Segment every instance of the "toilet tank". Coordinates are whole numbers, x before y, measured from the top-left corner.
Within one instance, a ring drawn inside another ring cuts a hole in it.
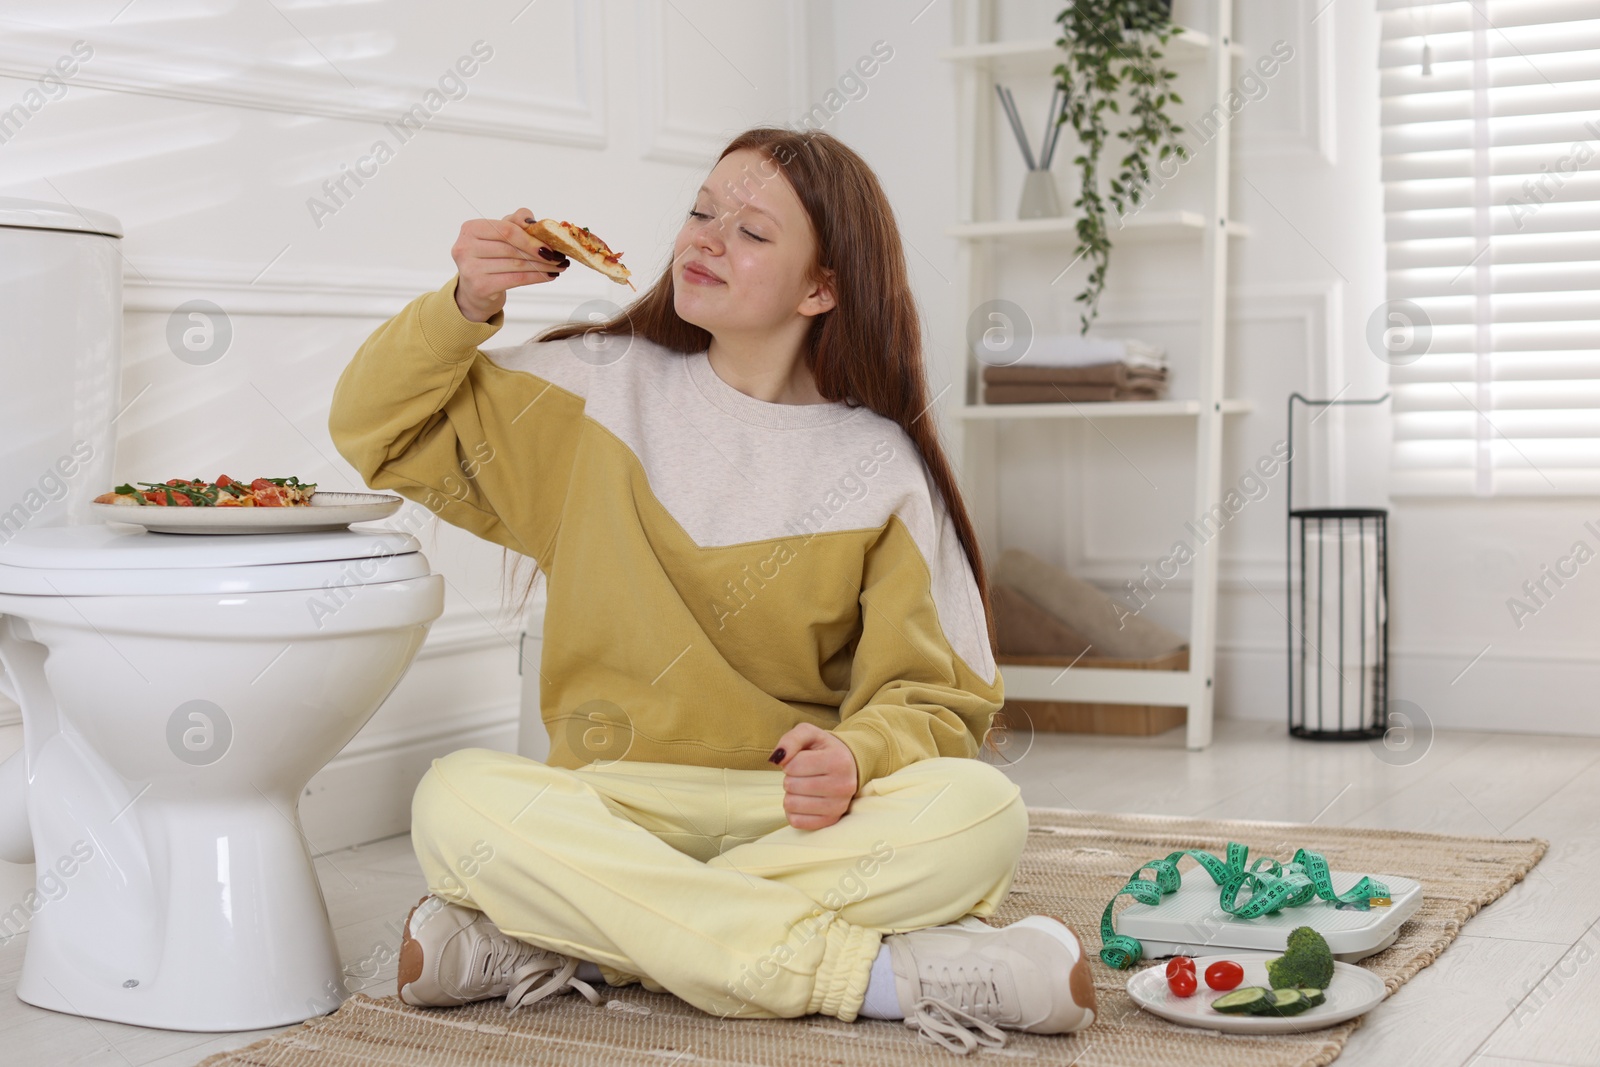
[[[92,498],[110,489],[120,391],[122,288],[121,225],[113,216],[64,204],[0,197],[0,545],[25,528],[88,523]]]

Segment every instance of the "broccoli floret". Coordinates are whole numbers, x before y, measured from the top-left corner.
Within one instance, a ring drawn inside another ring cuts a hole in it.
[[[1331,982],[1334,971],[1332,954],[1324,938],[1308,925],[1294,928],[1288,937],[1285,954],[1266,963],[1271,988],[1305,987],[1325,990]]]
[[[1311,950],[1328,953],[1328,945],[1321,935],[1313,928],[1309,926],[1299,926],[1292,931],[1287,940],[1287,949],[1290,953]]]

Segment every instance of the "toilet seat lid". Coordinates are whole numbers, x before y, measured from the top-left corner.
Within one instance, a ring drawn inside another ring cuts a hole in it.
[[[313,531],[295,534],[201,535],[161,533],[119,524],[93,524],[22,529],[0,547],[0,593],[43,595],[112,595],[223,592],[275,589],[316,589],[332,578],[351,585],[400,580],[429,572],[418,541],[406,532],[390,530]]]

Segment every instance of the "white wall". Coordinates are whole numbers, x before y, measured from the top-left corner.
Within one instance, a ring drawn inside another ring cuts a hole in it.
[[[681,217],[726,139],[753,123],[792,121],[811,105],[812,33],[827,34],[827,12],[809,22],[801,2],[746,5],[724,0],[432,4],[417,0],[341,3],[281,0],[275,5],[138,2],[111,19],[113,7],[15,0],[0,15],[0,110],[24,99],[41,75],[81,39],[93,53],[0,148],[0,194],[69,203],[114,214],[125,226],[124,416],[119,420],[115,480],[294,474],[332,490],[365,488],[326,433],[330,391],[357,346],[386,318],[454,273],[448,251],[463,220],[524,208],[589,224],[625,253],[642,291],[667,264]],[[307,836],[318,851],[408,830],[411,791],[432,758],[469,744],[515,750],[520,688],[516,648],[521,621],[502,609],[502,551],[411,506],[426,556],[448,580],[445,610],[411,670],[369,724],[311,784],[300,808]],[[497,345],[515,343],[593,299],[632,296],[596,274],[575,269],[555,283],[514,293]],[[165,339],[172,310],[189,299],[209,299],[224,309],[234,334],[228,351],[208,366],[179,361]],[[20,718],[14,706],[0,707],[0,759],[20,747]],[[388,124],[416,103],[427,108],[422,129],[404,140]],[[321,187],[358,164],[370,176],[335,201]],[[463,56],[473,73],[431,100],[427,95]],[[387,141],[393,156],[377,162],[376,141]],[[313,213],[313,196],[334,210]]]

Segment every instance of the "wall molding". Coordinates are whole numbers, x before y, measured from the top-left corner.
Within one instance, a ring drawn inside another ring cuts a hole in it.
[[[1256,283],[1229,288],[1228,323],[1287,321],[1297,325],[1302,337],[1305,380],[1313,384],[1330,381],[1330,359],[1339,349],[1342,282]],[[1141,324],[1192,325],[1198,330],[1200,311],[1198,297],[1175,298],[1146,295],[1103,299],[1100,320],[1107,336],[1122,336],[1121,325],[1136,327]],[[1081,498],[1071,512],[1077,524],[1074,540],[1080,551],[1072,562],[1073,573],[1116,586],[1137,575],[1140,567],[1165,554],[1171,544],[1162,545],[1154,556],[1135,556],[1118,547],[1096,545]],[[1325,481],[1329,474],[1328,457],[1342,452],[1342,432],[1334,429],[1308,460],[1299,460],[1301,485],[1308,470]],[[1220,578],[1237,584],[1262,572],[1261,560],[1225,554],[1219,558]],[[1083,486],[1085,458],[1081,449],[1072,455],[1078,486]],[[1225,476],[1220,491],[1224,496],[1234,481]],[[1233,431],[1239,416],[1233,416],[1224,433]],[[1168,583],[1188,585],[1183,574]],[[1280,570],[1272,580],[1282,587]]]
[[[448,719],[397,731],[385,731],[368,739],[364,732],[356,736],[327,766],[386,755],[409,749],[447,742],[460,733],[501,728],[509,724],[515,726],[518,721],[518,705],[497,701],[474,708],[458,710]]]
[[[1285,581],[1282,566],[1250,558],[1225,556],[1219,560],[1218,587],[1221,591],[1235,593],[1253,593],[1252,587],[1263,592],[1284,591]],[[1071,574],[1097,585],[1114,597],[1123,592],[1123,582],[1141,579],[1143,565],[1154,565],[1165,553],[1165,549],[1159,556],[1151,558],[1128,555],[1107,555],[1074,567]],[[1192,587],[1192,566],[1181,568],[1176,577],[1162,579],[1166,589],[1186,591]]]
[[[1330,29],[1332,19],[1313,19],[1306,0],[1295,0],[1292,4],[1280,5],[1298,34],[1295,58],[1279,71],[1288,70],[1295,79],[1296,121],[1292,127],[1266,130],[1253,134],[1244,128],[1235,131],[1235,148],[1242,159],[1261,159],[1309,157],[1333,167],[1336,162],[1335,127],[1336,87],[1334,81],[1334,36]],[[1252,41],[1245,44],[1246,58],[1240,62],[1254,64],[1254,58],[1270,52],[1271,44]]]
[[[1600,657],[1593,652],[1575,648],[1567,650],[1524,651],[1520,650],[1493,651],[1484,654],[1478,663],[1496,663],[1536,665],[1563,664],[1586,665],[1600,670]],[[1438,661],[1443,667],[1458,671],[1472,662],[1482,649],[1465,647],[1455,648],[1439,645],[1396,644],[1392,639],[1389,652],[1392,659],[1404,658],[1419,661]],[[1243,654],[1265,654],[1284,655],[1283,645],[1257,640],[1237,640],[1217,643],[1219,649],[1225,648]]]
[[[681,12],[665,0],[636,0],[640,103],[642,158],[660,162],[710,168],[737,129],[687,125],[673,120],[668,112],[670,61],[666,45],[667,18],[683,17]],[[784,0],[783,9],[787,30],[786,98],[790,114],[803,113],[811,104],[806,98],[810,49],[805,5],[797,0]]]
[[[189,299],[211,299],[231,315],[292,316],[323,316],[387,319],[417,297],[440,288],[454,272],[362,267],[271,267],[264,273],[256,266],[230,262],[183,259],[158,260],[141,258],[139,266],[124,269],[124,312],[167,314]],[[597,275],[595,282],[580,278],[558,295],[538,286],[525,286],[507,293],[506,323],[549,324],[568,321],[575,307],[590,300],[611,298],[611,286]]]
[[[448,727],[427,733],[419,731],[362,751],[355,748],[355,742],[314,776],[299,800],[299,814],[307,841],[312,843],[315,855],[410,832],[411,802],[417,784],[434,759],[463,748],[480,747],[509,752],[516,751],[518,718],[516,706],[492,705],[450,719]]]
[[[202,103],[383,124],[394,120],[436,88],[433,81],[403,79],[354,70],[355,88],[326,64],[305,70],[266,61],[241,48],[160,47],[137,40],[127,29],[96,25],[93,36],[94,55],[71,76],[70,85]],[[548,47],[575,54],[577,79],[568,90],[574,102],[490,91],[467,80],[468,93],[431,114],[423,129],[596,148],[606,146],[604,79],[603,5],[574,0],[573,35]],[[35,81],[71,48],[79,33],[9,23],[0,39],[0,76]],[[497,51],[488,63],[520,61],[510,51]],[[473,41],[461,40],[458,52],[469,55]],[[440,63],[436,76],[444,73],[451,59]]]
[[[1390,698],[1408,700],[1422,708],[1435,730],[1575,736],[1600,736],[1600,718],[1582,696],[1600,686],[1600,658],[1577,651],[1546,652],[1498,651],[1485,655],[1473,668],[1472,682],[1452,689],[1446,683],[1477,655],[1478,650],[1390,644]],[[1258,641],[1220,641],[1217,647],[1218,717],[1287,723],[1285,653],[1283,645]],[[1527,701],[1529,693],[1541,695],[1539,715],[1508,715],[1507,710]],[[1549,694],[1566,694],[1566,706],[1550,706]],[[1550,677],[1556,671],[1570,677],[1565,684]]]
[[[514,649],[521,627],[520,623],[508,630],[499,629],[476,610],[469,607],[452,612],[448,611],[433,623],[423,645],[416,655],[417,661],[463,654],[501,647]]]

